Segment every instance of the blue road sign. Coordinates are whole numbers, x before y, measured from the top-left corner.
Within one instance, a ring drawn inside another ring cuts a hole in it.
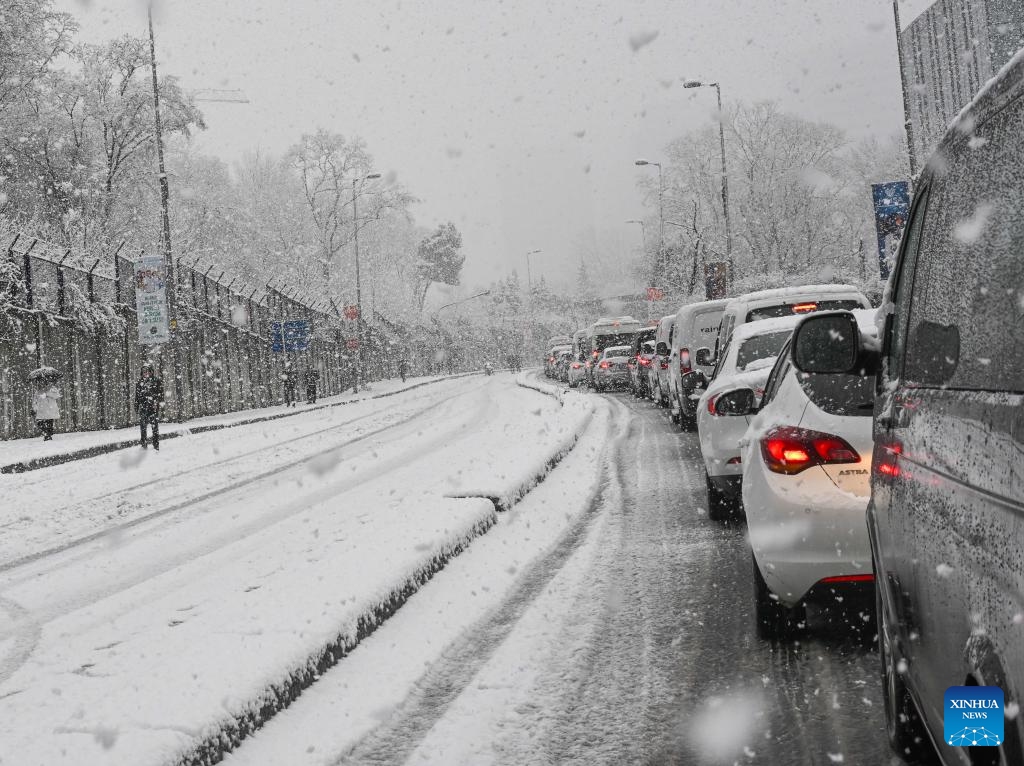
[[[307,350],[312,329],[310,320],[283,320],[270,322],[270,331],[271,351],[276,352],[298,352]]]

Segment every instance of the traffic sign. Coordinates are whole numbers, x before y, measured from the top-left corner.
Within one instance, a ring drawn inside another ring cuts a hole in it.
[[[311,329],[311,322],[307,320],[283,320],[270,322],[270,331],[271,351],[276,352],[299,352],[307,350],[310,341]]]

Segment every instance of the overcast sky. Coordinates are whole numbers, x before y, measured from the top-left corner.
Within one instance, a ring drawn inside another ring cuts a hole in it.
[[[515,268],[525,277],[525,251],[541,248],[533,268],[554,280],[570,278],[577,262],[576,240],[590,228],[632,246],[638,233],[623,221],[644,215],[633,159],[644,156],[656,162],[668,140],[712,118],[713,89],[682,90],[680,78],[719,79],[725,100],[774,99],[801,116],[837,123],[854,138],[900,132],[902,107],[890,0],[359,0],[165,0],[157,6],[156,33],[161,74],[178,75],[187,89],[239,88],[250,98],[251,104],[202,103],[208,129],[195,140],[202,150],[230,161],[254,146],[278,153],[317,127],[365,137],[381,171],[392,171],[422,202],[414,208],[418,222],[428,226],[452,219],[464,234],[467,283],[482,284]],[[95,42],[125,33],[145,34],[145,3],[138,0],[56,0],[79,19],[82,39]],[[901,5],[904,26],[930,3],[925,0],[905,0]]]

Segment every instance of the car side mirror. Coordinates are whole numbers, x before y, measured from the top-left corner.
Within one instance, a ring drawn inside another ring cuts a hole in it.
[[[794,366],[803,373],[840,374],[852,372],[856,367],[860,345],[860,334],[855,317],[848,312],[809,315],[795,328],[791,345]]]
[[[695,364],[702,366],[714,366],[715,361],[711,356],[711,350],[707,347],[701,347],[696,350],[695,355]]]
[[[658,342],[656,346],[656,354],[663,356],[669,356],[670,352],[668,345],[664,342]]]
[[[755,412],[757,408],[755,393],[751,388],[741,388],[721,394],[715,401],[714,406],[715,412],[720,415],[737,416],[749,415]]]

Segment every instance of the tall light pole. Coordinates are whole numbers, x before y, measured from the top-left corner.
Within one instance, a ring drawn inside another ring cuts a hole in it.
[[[528,288],[532,289],[532,278],[530,260],[530,255],[537,254],[543,252],[540,248],[526,252],[526,259],[528,279]]]
[[[168,311],[169,330],[171,334],[170,342],[176,407],[178,419],[182,420],[185,414],[183,398],[181,365],[177,324],[177,276],[172,256],[171,237],[169,218],[169,189],[164,158],[158,79],[155,52],[155,39],[152,15],[152,2],[147,8],[154,110],[154,127],[158,164],[158,181],[160,190],[162,243],[165,272],[165,286]]]
[[[724,115],[722,109],[722,103],[720,86],[718,82],[707,83],[697,80],[685,80],[683,84],[684,88],[715,87],[717,95],[718,116],[720,139],[722,189],[721,193],[726,234],[726,254],[728,266],[728,282],[731,288],[734,281],[734,263],[732,253],[732,237],[729,207],[728,186],[726,156],[724,136]]]
[[[663,203],[664,193],[664,189],[662,167],[661,163],[651,162],[645,159],[637,159],[634,164],[637,166],[654,166],[658,168],[659,186],[659,237],[658,262],[663,258],[664,248],[664,208]],[[654,279],[656,275],[652,279],[652,287],[654,284]]]
[[[359,343],[356,356],[357,360],[357,368],[353,388],[354,392],[358,393],[359,380],[363,373],[364,365],[364,329],[365,325],[362,314],[361,295],[361,280],[358,233],[359,229],[357,198],[357,189],[364,181],[381,178],[381,174],[374,172],[366,175],[361,178],[352,178],[353,229],[354,251],[356,278],[357,335]]]

